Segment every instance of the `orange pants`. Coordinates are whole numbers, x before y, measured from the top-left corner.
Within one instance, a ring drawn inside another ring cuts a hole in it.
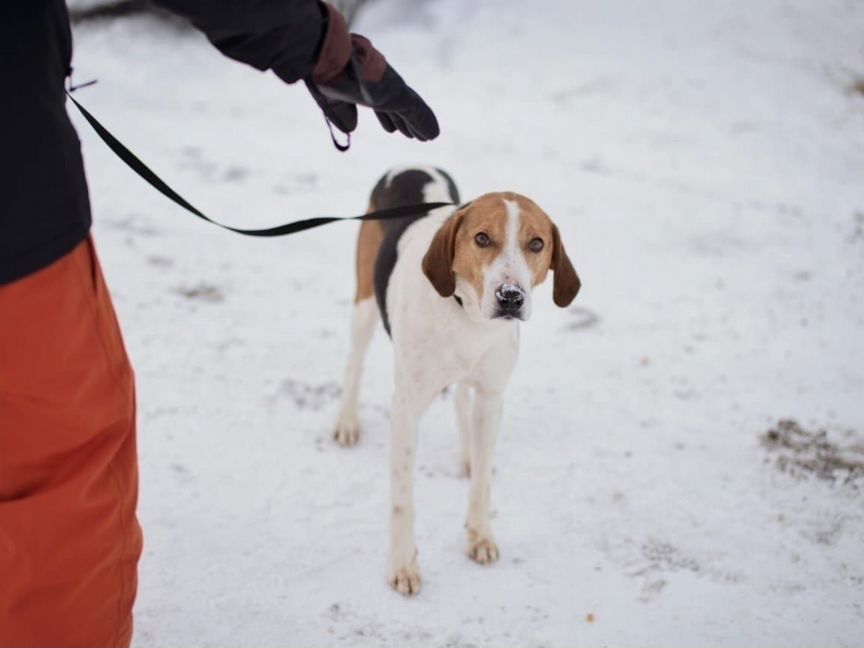
[[[20,280],[0,286],[0,646],[81,646],[98,647],[129,646],[132,632],[132,610],[137,584],[137,563],[141,550],[141,533],[135,515],[137,488],[134,379],[91,239],[51,265]]]

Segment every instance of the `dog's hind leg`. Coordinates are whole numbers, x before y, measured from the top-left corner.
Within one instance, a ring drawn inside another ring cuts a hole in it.
[[[355,303],[352,314],[350,349],[346,369],[340,411],[333,432],[334,440],[341,445],[347,447],[357,443],[360,431],[357,412],[358,406],[358,392],[365,356],[371,339],[380,318],[375,299],[370,297]]]
[[[359,439],[359,426],[357,412],[358,389],[364,361],[368,346],[380,317],[374,294],[374,269],[375,261],[384,233],[380,223],[373,221],[363,221],[359,231],[356,252],[356,290],[351,321],[351,335],[349,355],[346,368],[340,412],[333,431],[334,440],[341,445],[347,447],[356,444]],[[375,209],[374,204],[370,204],[369,211]]]
[[[471,476],[471,441],[472,409],[473,399],[471,388],[468,384],[461,382],[457,384],[455,392],[455,406],[457,417],[457,423],[460,439],[460,476],[467,478]]]

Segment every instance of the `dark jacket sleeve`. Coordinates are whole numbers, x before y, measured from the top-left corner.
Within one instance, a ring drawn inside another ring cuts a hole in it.
[[[261,70],[271,69],[285,82],[292,83],[312,73],[324,34],[325,13],[317,0],[153,0],[156,4],[187,18],[225,55]]]

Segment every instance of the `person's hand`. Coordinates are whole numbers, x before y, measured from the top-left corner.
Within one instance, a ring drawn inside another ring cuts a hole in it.
[[[440,132],[437,120],[431,109],[404,81],[367,39],[354,33],[349,35],[343,16],[328,3],[322,3],[327,13],[326,31],[318,61],[312,75],[305,80],[308,89],[329,121],[345,134],[351,133],[357,126],[357,104],[372,108],[384,129],[389,132],[398,131],[408,137],[424,141],[434,139]]]

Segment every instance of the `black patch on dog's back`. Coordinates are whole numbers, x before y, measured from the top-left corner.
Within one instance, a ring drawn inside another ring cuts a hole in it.
[[[376,299],[385,329],[390,336],[390,325],[386,305],[387,286],[398,257],[397,248],[400,238],[410,225],[428,214],[424,213],[417,215],[380,221],[385,233],[384,238],[378,252],[374,270],[374,287]],[[370,201],[372,208],[377,210],[424,202],[423,190],[426,185],[437,180],[428,173],[420,169],[409,169],[393,176],[388,184],[386,175],[380,179],[373,190]],[[455,184],[451,177],[444,170],[434,169],[447,181],[449,198],[454,203],[459,203],[459,195]]]

